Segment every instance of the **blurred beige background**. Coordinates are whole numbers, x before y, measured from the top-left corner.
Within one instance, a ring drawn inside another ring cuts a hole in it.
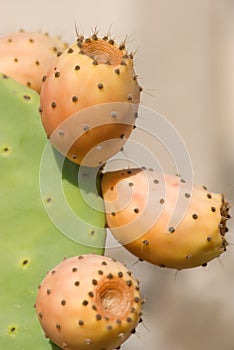
[[[115,39],[121,41],[128,33],[130,50],[137,50],[135,65],[141,84],[145,90],[142,97],[142,103],[158,111],[172,122],[182,136],[188,148],[193,166],[195,182],[205,184],[213,191],[225,192],[229,200],[234,203],[234,54],[234,0],[228,0],[105,0],[70,0],[62,1],[9,0],[1,5],[0,35],[20,29],[47,31],[54,35],[60,34],[67,42],[75,41],[75,22],[81,33],[88,35],[97,26],[102,34],[108,31],[110,27]],[[138,350],[146,348],[150,350],[234,350],[234,246],[230,245],[227,253],[218,260],[212,262],[206,267],[176,273],[171,270],[163,270],[145,263],[135,263],[136,259],[122,248],[108,249],[106,253],[126,262],[141,281],[146,303],[144,310],[144,323],[138,327],[137,334],[123,345],[122,350]],[[230,242],[234,242],[233,233],[233,223],[227,238]]]

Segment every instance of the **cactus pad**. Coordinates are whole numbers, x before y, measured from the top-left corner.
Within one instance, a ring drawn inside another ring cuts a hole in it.
[[[48,193],[47,200],[41,196],[39,181],[41,159],[46,142],[46,138],[41,123],[38,111],[39,101],[39,94],[2,74],[0,74],[0,149],[1,193],[0,209],[1,215],[1,276],[0,293],[1,297],[0,306],[1,310],[0,321],[0,338],[1,348],[15,350],[29,350],[33,349],[42,350],[55,350],[59,348],[47,340],[43,335],[33,307],[38,285],[48,270],[66,256],[89,253],[103,254],[103,250],[105,239],[105,221],[102,209],[102,200],[95,194],[89,193],[89,189],[82,189],[90,198],[94,197],[96,207],[100,205],[100,211],[90,208],[85,202],[75,181],[79,167],[74,167],[70,170],[70,163],[65,161],[61,172],[56,158],[51,157],[50,168],[50,177],[60,178],[67,201],[75,214],[85,211],[85,217],[78,221],[80,225],[73,229],[78,236],[71,239],[65,235],[58,229],[56,222],[52,222],[50,213],[44,206],[53,207],[53,193]],[[80,243],[79,232],[84,236],[87,228],[86,244],[90,240],[90,245]],[[89,235],[91,226],[97,227],[96,234]],[[57,203],[57,216],[64,214],[59,211],[59,204]],[[89,216],[89,224],[84,220]],[[83,186],[87,186],[84,181]]]

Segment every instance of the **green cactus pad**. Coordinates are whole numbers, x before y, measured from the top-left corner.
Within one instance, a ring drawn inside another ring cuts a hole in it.
[[[43,182],[43,165],[41,159],[47,143],[38,112],[39,100],[39,94],[29,89],[2,74],[0,78],[0,150],[1,198],[0,202],[1,232],[1,244],[0,323],[0,343],[2,349],[13,350],[55,350],[59,349],[44,337],[35,313],[34,306],[38,286],[48,270],[57,264],[65,257],[88,253],[103,254],[105,241],[105,220],[102,199],[90,191],[88,180],[82,182],[82,190],[78,188],[76,179],[79,168],[68,161],[64,162],[61,173],[61,157],[53,153],[52,148],[50,153],[51,159],[47,180]],[[70,236],[68,227],[66,232],[61,232],[56,221],[65,215],[59,207],[59,194],[54,193],[52,188],[56,178],[61,182],[67,205],[77,218],[77,225]],[[82,197],[83,192],[95,202],[95,207],[99,207],[100,211],[90,207]],[[89,179],[89,170],[85,169],[86,178]],[[42,197],[48,190],[48,198]],[[83,238],[79,238],[80,232]],[[57,208],[53,212],[53,207]],[[42,196],[40,192],[42,188]]]

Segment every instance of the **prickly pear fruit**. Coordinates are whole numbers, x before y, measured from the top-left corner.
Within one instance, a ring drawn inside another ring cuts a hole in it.
[[[63,51],[68,46],[58,38],[51,37],[47,33],[45,34],[37,32],[28,32],[23,30],[4,36],[0,38],[0,71],[21,83],[39,92],[41,87],[41,80],[44,75],[56,57],[57,52]]]
[[[89,253],[103,254],[105,241],[105,218],[101,212],[102,205],[95,194],[90,193],[87,182],[82,183],[82,190],[77,186],[77,176],[78,166],[66,160],[61,173],[58,167],[57,162],[52,152],[48,162],[50,166],[44,177],[40,176],[40,166],[45,144],[50,144],[46,140],[38,112],[39,96],[36,92],[5,76],[0,74],[0,168],[1,176],[0,189],[1,235],[1,257],[0,310],[0,340],[1,348],[15,350],[23,349],[28,350],[34,349],[43,350],[56,349],[42,335],[33,306],[36,296],[38,283],[50,268],[63,259],[64,255],[73,255]],[[53,184],[58,181],[70,206],[71,210],[83,218],[75,228],[76,234],[71,241],[57,227],[57,221],[52,222],[47,214],[48,210],[54,211],[54,217],[63,217],[64,213],[61,207],[61,199],[51,186],[46,186],[45,178],[53,179]],[[100,212],[88,207],[80,192],[87,192],[96,206],[100,205]],[[43,188],[43,195],[41,198],[39,179]],[[86,177],[89,177],[88,169],[84,169]],[[83,242],[82,235],[86,238],[86,244],[78,243]]]
[[[141,297],[139,289],[139,283],[122,263],[110,258],[92,254],[89,254],[72,257],[64,260],[50,271],[48,273],[39,286],[36,302],[36,310],[38,318],[46,336],[63,349],[78,350],[83,350],[87,349],[94,350],[101,349],[112,350],[118,347],[134,332],[137,325],[141,318]]]
[[[58,150],[72,161],[79,164],[96,167],[118,152],[123,146],[133,129],[141,92],[133,66],[133,55],[126,52],[125,43],[118,45],[109,37],[99,38],[95,34],[88,38],[78,37],[76,42],[59,56],[43,78],[41,93],[41,117],[47,135],[51,142]]]
[[[229,207],[222,194],[210,193],[206,188],[190,184],[178,176],[164,175],[151,170],[134,169],[103,173],[102,190],[106,208],[107,223],[114,236],[131,252],[141,259],[163,267],[182,269],[205,265],[211,260],[217,257],[226,250],[227,242],[224,237],[226,230],[226,222],[229,217],[228,212]]]

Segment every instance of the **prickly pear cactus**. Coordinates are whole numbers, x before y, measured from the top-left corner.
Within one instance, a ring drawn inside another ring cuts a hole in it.
[[[84,180],[81,192],[77,186],[75,179],[77,178],[78,166],[69,171],[70,163],[65,161],[61,174],[57,158],[51,158],[49,173],[60,179],[68,202],[74,213],[83,216],[78,225],[74,229],[77,235],[70,238],[63,234],[51,219],[49,208],[46,213],[45,207],[52,208],[57,205],[57,216],[63,216],[53,191],[48,193],[48,197],[44,199],[40,192],[39,179],[41,158],[46,142],[38,111],[39,101],[39,94],[2,74],[0,78],[0,148],[1,198],[0,202],[1,228],[1,251],[0,316],[0,340],[1,348],[9,350],[30,350],[34,349],[41,350],[59,349],[55,345],[49,342],[43,335],[33,307],[38,285],[48,270],[66,256],[89,253],[103,254],[103,250],[105,239],[105,221],[102,209],[102,201],[94,194],[95,205],[100,207],[100,211],[90,208],[81,195],[82,191],[92,198]],[[89,246],[79,239],[79,231],[84,236],[87,228],[86,243],[90,241]],[[84,220],[89,216],[89,224]],[[94,228],[91,235],[90,230],[92,226]],[[72,207],[76,201],[76,207]],[[57,220],[55,215],[53,220]]]

